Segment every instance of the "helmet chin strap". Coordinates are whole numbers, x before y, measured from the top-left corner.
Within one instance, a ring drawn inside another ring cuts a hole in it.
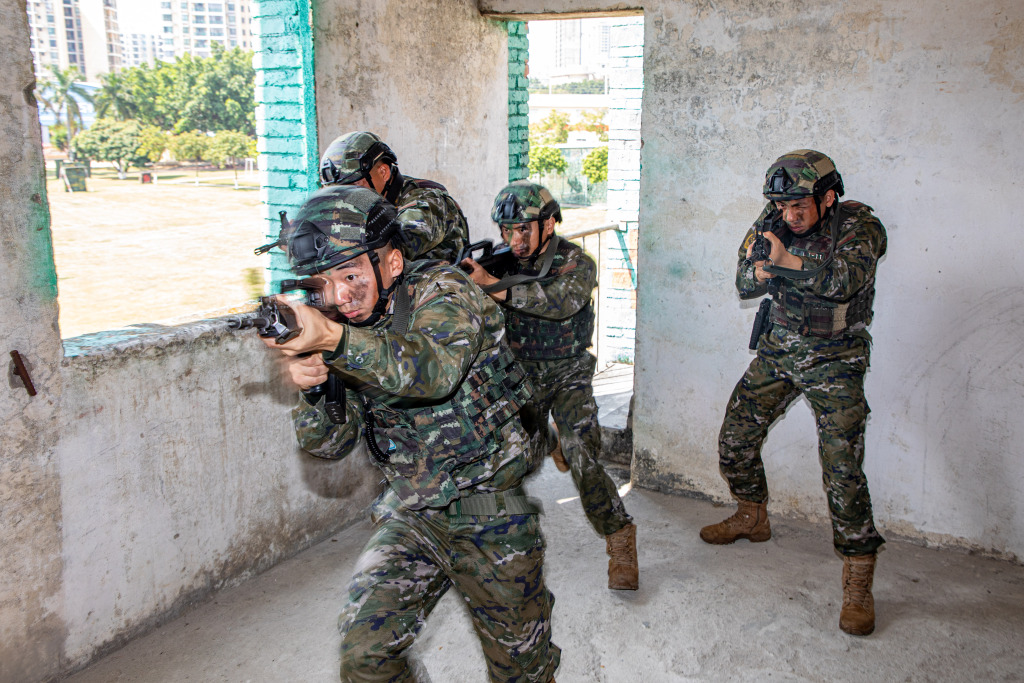
[[[403,183],[403,179],[396,164],[390,164],[391,173],[388,181],[382,189],[381,195],[390,203],[395,205]]]
[[[809,233],[813,233],[820,229],[827,221],[836,207],[836,202],[830,207],[826,206],[825,201],[825,195],[822,195],[815,198],[818,209],[819,217],[812,229],[807,232]]]
[[[551,241],[551,236],[543,239],[543,227],[544,221],[537,219],[538,228],[541,232],[541,239],[539,242],[538,246],[525,260],[533,259],[543,253],[544,249]]]
[[[384,289],[380,269],[380,260],[375,250],[371,250],[368,254],[373,270],[377,286],[378,298],[369,316],[364,320],[360,322],[349,321],[349,324],[354,327],[364,327],[371,326],[380,320],[383,315],[387,312],[387,308],[392,294],[403,279],[403,275],[399,275],[392,283],[389,287]]]

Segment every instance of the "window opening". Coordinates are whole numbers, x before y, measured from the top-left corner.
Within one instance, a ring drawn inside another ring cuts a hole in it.
[[[57,52],[33,45],[58,289],[61,337],[153,324],[170,325],[232,312],[265,290],[267,259],[253,254],[253,245],[262,243],[265,231],[256,165],[254,73],[252,52],[182,38],[194,28],[185,3],[123,3],[94,9],[78,0],[67,0],[64,14],[45,15],[45,0],[27,0],[27,11],[34,25],[57,37]],[[107,27],[105,31],[63,35],[59,30],[66,21],[70,30],[80,22]],[[223,6],[213,2],[206,7],[210,19],[223,26]],[[244,37],[249,28],[237,25]]]

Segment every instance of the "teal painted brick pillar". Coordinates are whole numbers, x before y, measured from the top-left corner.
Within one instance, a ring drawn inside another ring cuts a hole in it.
[[[256,80],[256,113],[261,190],[268,241],[276,240],[279,229],[279,211],[286,211],[292,217],[309,193],[317,189],[318,161],[313,41],[310,0],[255,0],[252,9]],[[278,282],[290,275],[286,258],[280,249],[271,251],[269,271],[270,291],[276,291]]]
[[[529,47],[526,22],[507,22],[508,44],[508,87],[509,181],[528,178],[529,148],[529,94],[528,90],[529,80],[526,71]]]

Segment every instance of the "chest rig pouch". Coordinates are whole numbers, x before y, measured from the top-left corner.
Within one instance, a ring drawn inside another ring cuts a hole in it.
[[[498,432],[516,415],[532,394],[532,386],[507,347],[502,346],[475,364],[454,394],[445,402],[430,404],[393,397],[378,401],[364,397],[364,411],[366,435],[373,455],[375,444],[382,457],[374,456],[375,462],[384,472],[392,488],[407,506],[413,509],[446,506],[460,495],[452,476],[460,467],[488,458],[502,458]]]
[[[797,273],[804,278],[813,277],[831,262],[838,237],[838,226],[865,206],[856,202],[843,202],[833,216],[828,233],[820,229],[815,235],[804,237],[795,236],[789,248],[790,253],[812,260],[818,265],[807,271],[786,271],[786,275],[779,279],[778,290],[774,293],[771,319],[773,323],[801,335],[830,339],[851,331],[863,330],[871,323],[875,288],[874,278],[869,279],[848,301],[839,302],[823,299],[810,292],[796,288],[791,284],[791,279],[798,279]]]
[[[505,308],[506,331],[510,347],[516,357],[525,360],[552,360],[573,357],[591,346],[594,324],[592,301],[570,318],[563,320],[551,320],[524,314],[512,308]]]

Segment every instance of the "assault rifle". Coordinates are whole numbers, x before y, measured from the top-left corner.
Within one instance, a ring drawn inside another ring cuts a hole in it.
[[[781,211],[774,209],[765,217],[760,226],[754,225],[755,236],[750,255],[744,260],[744,264],[748,265],[755,262],[765,262],[769,269],[773,264],[771,257],[771,242],[764,236],[764,232],[770,232],[779,237],[786,246],[791,242],[793,236],[783,220]],[[773,326],[771,315],[772,298],[769,296],[760,303],[754,322],[748,345],[749,350],[757,350],[762,336],[770,332]],[[771,279],[768,285],[769,294],[774,294],[778,287],[777,279]]]
[[[770,232],[776,235],[787,247],[792,240],[793,236],[782,217],[782,212],[775,208],[765,217],[760,226],[754,225],[755,236],[750,256],[744,260],[745,265],[761,261],[767,261],[771,266],[771,242],[764,236],[764,232]]]
[[[517,262],[508,245],[500,244],[496,246],[494,242],[483,240],[464,247],[458,256],[455,265],[465,270],[461,265],[464,259],[472,258],[486,271],[500,280],[514,272]],[[477,252],[483,252],[479,257],[472,256]]]
[[[265,338],[274,338],[277,344],[284,344],[301,334],[302,329],[299,325],[294,309],[286,303],[271,297],[260,297],[260,305],[252,315],[236,316],[228,319],[228,326],[232,329],[256,329],[258,336]],[[316,404],[321,396],[325,398],[324,409],[333,424],[344,424],[346,420],[345,403],[345,389],[343,381],[333,373],[329,373],[327,381],[303,391],[312,404]],[[320,278],[307,278],[303,280],[284,280],[281,286],[282,292],[301,290],[306,291],[306,303],[322,312],[326,308],[324,296],[325,279]]]

